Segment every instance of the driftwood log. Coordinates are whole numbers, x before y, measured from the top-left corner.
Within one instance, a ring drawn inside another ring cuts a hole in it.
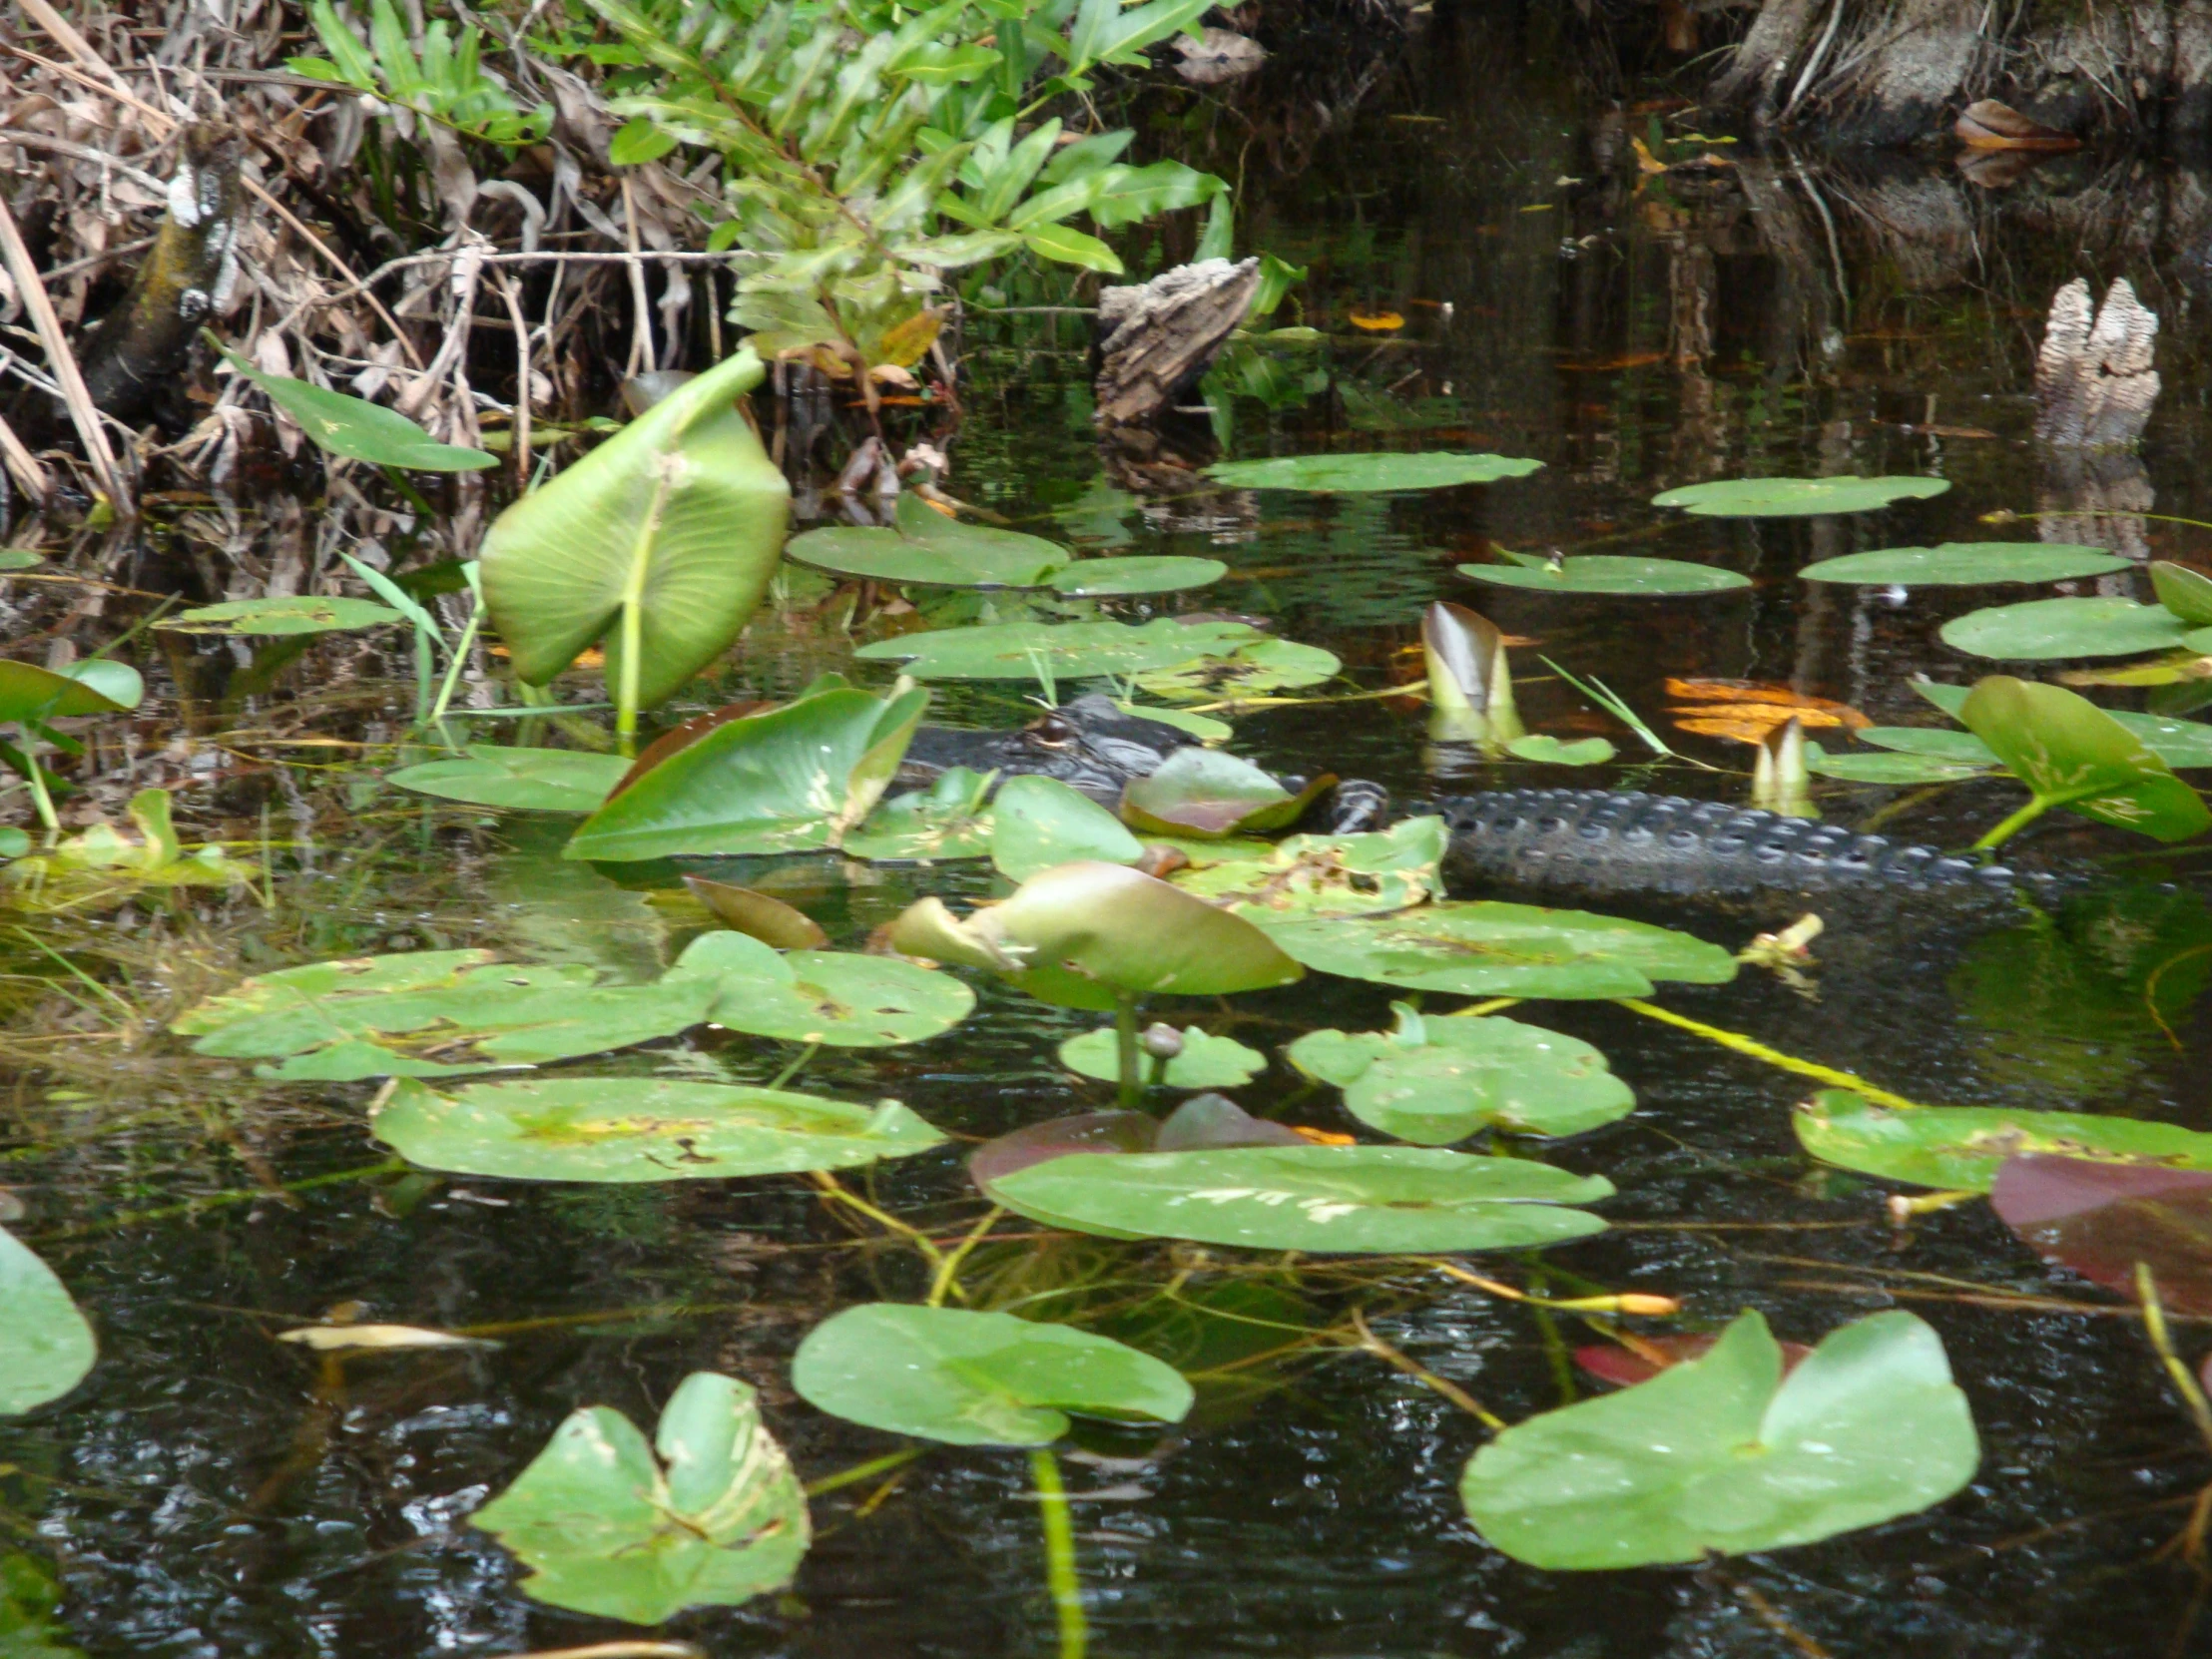
[[[1204,374],[1232,330],[1243,321],[1261,280],[1258,260],[1249,259],[1237,264],[1218,259],[1175,268],[1140,285],[1107,287],[1100,292],[1100,365],[1096,382],[1096,419],[1103,428],[1153,421]]]
[[[2036,366],[2037,437],[2043,447],[2037,493],[2038,530],[2044,540],[2108,547],[2130,558],[2149,559],[2143,516],[2155,506],[2155,492],[2143,463],[2133,451],[2158,395],[2161,380],[2153,365],[2159,318],[2142,304],[2127,279],[2116,279],[2093,310],[2088,283],[2077,277],[2054,296]]]
[[[188,129],[179,166],[170,183],[168,211],[123,302],[103,320],[81,353],[86,384],[97,407],[120,418],[133,421],[148,412],[158,388],[181,370],[205,319],[226,309],[238,272],[236,249],[242,206],[238,137],[224,129],[203,125]]]
[[[2088,282],[2077,277],[2059,290],[2051,306],[2036,366],[2037,439],[2056,446],[2089,449],[2129,448],[2139,439],[2161,387],[2153,362],[2159,319],[2140,300],[2125,277],[2113,280],[2100,307],[2092,309]]]

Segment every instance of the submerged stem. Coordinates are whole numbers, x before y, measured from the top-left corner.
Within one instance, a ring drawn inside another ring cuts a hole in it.
[[[2139,1261],[2134,1266],[2135,1289],[2142,1312],[2146,1333],[2207,1446],[2212,1448],[2212,1406],[2186,1363],[2176,1353],[2169,1333],[2166,1315],[2149,1264]]]
[[[1972,850],[1988,850],[1996,847],[2045,813],[2055,803],[2037,796],[1999,823],[1972,843]]]
[[[1776,1067],[1857,1092],[1873,1103],[1895,1109],[1918,1109],[1922,1103],[1881,1088],[1856,1074],[1795,1057],[1743,1034],[1713,1026],[1640,999],[1619,997],[1616,1004],[1679,1028]]]
[[[60,828],[57,815],[47,788],[44,773],[38,761],[34,736],[29,722],[22,722],[20,726],[26,777],[41,823],[50,833],[58,832]]]
[[[1122,1110],[1139,1110],[1142,1106],[1144,1090],[1137,1016],[1137,998],[1128,992],[1117,995],[1115,1010],[1119,1091],[1118,1103]]]
[[[1050,1446],[1031,1450],[1031,1466],[1039,1500],[1044,1545],[1046,1584],[1057,1618],[1060,1659],[1083,1659],[1087,1646],[1087,1623],[1076,1566],[1074,1539],[1065,1489],[1057,1459]]]

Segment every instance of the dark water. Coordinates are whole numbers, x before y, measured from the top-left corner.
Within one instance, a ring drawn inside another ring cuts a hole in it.
[[[1540,456],[1544,472],[1489,489],[1371,499],[1160,492],[1156,458],[1101,455],[1089,431],[1075,319],[985,318],[969,340],[978,381],[950,484],[968,500],[1132,552],[1207,552],[1236,574],[1193,604],[1256,612],[1341,655],[1360,687],[1402,678],[1422,604],[1455,597],[1656,716],[1667,676],[1748,676],[1921,723],[1907,676],[1973,677],[1935,631],[1976,602],[1802,584],[1801,563],[1856,548],[2051,533],[2212,567],[2212,528],[2095,515],[2097,506],[2205,517],[2204,340],[2212,203],[2205,174],[2155,158],[2065,157],[1999,189],[1967,181],[1946,159],[1845,163],[1719,150],[1734,166],[1639,183],[1632,150],[1665,86],[1610,87],[1582,41],[1483,14],[1439,17],[1412,40],[1348,29],[1229,96],[1160,92],[1138,107],[1150,142],[1244,168],[1252,242],[1311,270],[1303,315],[1331,340],[1256,371],[1275,396],[1215,397],[1232,453],[1428,445]],[[818,1480],[892,1447],[797,1402],[786,1382],[792,1347],[834,1306],[923,1290],[911,1258],[861,1247],[795,1182],[599,1188],[395,1180],[359,1126],[366,1090],[276,1093],[147,1034],[125,1048],[48,1026],[9,1046],[15,1086],[0,1103],[0,1182],[101,1333],[102,1364],[62,1405],[0,1426],[0,1550],[59,1579],[54,1643],[104,1655],[497,1654],[614,1638],[621,1628],[532,1605],[506,1557],[462,1518],[511,1479],[573,1406],[605,1401],[647,1420],[687,1371],[713,1367],[755,1382],[805,1477]],[[1324,1343],[1209,1394],[1193,1424],[1167,1437],[1087,1430],[1068,1464],[1095,1654],[1600,1658],[1799,1653],[1749,1598],[1839,1656],[2160,1655],[2212,1651],[2197,1575],[2162,1551],[2211,1470],[2133,1324],[2113,1318],[1960,1304],[1936,1277],[2093,1303],[1971,1205],[1892,1231],[1875,1187],[1805,1162],[1787,1119],[1807,1083],[1607,1005],[1550,1004],[1540,1019],[1599,1044],[1640,1095],[1636,1116],[1551,1154],[1617,1181],[1616,1232],[1543,1258],[1583,1282],[1681,1295],[1704,1326],[1755,1306],[1793,1340],[1890,1304],[1934,1321],[1971,1401],[1985,1450],[1976,1482],[1931,1514],[1710,1572],[1547,1575],[1484,1548],[1454,1492],[1479,1425],[1413,1380]],[[2143,860],[2039,930],[1994,914],[1840,920],[1812,1003],[1760,972],[1667,1003],[1927,1100],[2109,1111],[2212,1129],[2208,1004],[2146,1003],[2147,975],[2212,936],[2196,862]],[[68,918],[67,933],[151,1008],[189,1000],[252,968],[349,951],[480,942],[644,975],[671,955],[671,928],[639,893],[556,857],[561,830],[364,794],[301,770],[273,795],[274,823],[309,844],[276,861],[274,911],[241,899]],[[817,1499],[818,1542],[791,1593],[668,1627],[717,1654],[982,1656],[1054,1652],[1026,1460],[1016,1453],[938,1449],[903,1472]],[[1558,1334],[1501,1303],[1376,1266],[1286,1279],[1268,1267],[1060,1239],[979,1258],[993,1297],[1142,1337],[1131,1280],[1244,1281],[1317,1330],[1363,1306],[1384,1337],[1509,1419],[1561,1402]],[[2164,392],[2137,475],[2067,477],[2026,443],[2031,355],[2049,293],[2071,276],[2129,276],[2163,319]],[[821,1059],[805,1085],[854,1100],[894,1094],[949,1132],[977,1136],[1100,1101],[1051,1062],[1051,1044],[1086,1021],[987,989],[977,1018],[929,1044]],[[1751,590],[1699,601],[1551,600],[1475,589],[1451,571],[1489,546],[1665,552],[1746,572]],[[1682,519],[1645,505],[1658,489],[1746,471],[1941,473],[1947,496],[1856,519],[1746,525]],[[1420,717],[1369,701],[1248,717],[1239,746],[1268,765],[1359,773],[1422,791]],[[347,1302],[375,1321],[507,1329],[496,1352],[319,1362],[269,1337]],[[1184,1012],[1256,1044],[1387,1021],[1384,991],[1336,981]],[[827,612],[764,620],[712,693],[799,685],[845,651]],[[876,1171],[876,1200],[944,1236],[974,1213],[951,1152]],[[826,872],[820,914],[848,943],[912,896],[913,876]],[[1906,809],[1892,830],[1956,845],[2017,800],[1983,785]],[[786,1057],[746,1038],[706,1038],[621,1064],[768,1077]],[[1530,726],[1630,742],[1520,652]],[[1282,1066],[1238,1094],[1251,1109],[1342,1127]],[[2054,826],[2033,850],[2051,859],[2140,852],[2103,832]],[[1643,786],[1734,796],[1744,781],[1678,767],[1638,771]],[[249,714],[280,725],[286,698],[327,692],[312,655]],[[1656,908],[1643,913],[1737,944],[1752,916]],[[1892,797],[1841,789],[1827,814],[1858,823]],[[966,692],[957,712],[1011,714],[1014,695]],[[1686,751],[1735,768],[1745,750],[1687,738]],[[0,1654],[50,1652],[0,1618]],[[1387,310],[1405,326],[1368,337],[1350,319]],[[1992,511],[2078,515],[1991,528]]]

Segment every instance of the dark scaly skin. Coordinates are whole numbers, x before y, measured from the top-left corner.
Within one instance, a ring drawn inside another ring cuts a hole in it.
[[[1709,898],[1775,892],[2011,890],[2012,871],[1830,825],[1712,802],[1632,792],[1521,789],[1443,798],[1421,809],[1443,815],[1452,834],[1446,870],[1456,887],[1498,885],[1585,893]],[[1088,695],[1013,731],[964,731],[924,727],[917,732],[898,777],[906,786],[925,785],[949,767],[1054,777],[1108,805],[1118,802],[1122,788],[1196,740],[1165,724],[1125,714],[1104,697]],[[1390,818],[1387,792],[1366,781],[1346,780],[1309,815],[1306,828],[1339,834],[1380,828]]]

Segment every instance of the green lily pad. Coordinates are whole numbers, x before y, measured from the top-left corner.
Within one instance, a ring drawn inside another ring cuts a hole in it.
[[[1960,708],[1959,719],[1994,752],[2043,808],[2061,807],[2098,821],[2175,843],[2212,830],[2212,815],[2196,792],[2173,775],[2164,762],[2128,730],[2081,697],[2062,688],[1993,675],[1977,683]]]
[[[1956,783],[1991,774],[1990,768],[1939,759],[1930,755],[1890,753],[1823,755],[1808,759],[1808,770],[1814,774],[1847,782],[1900,787]]]
[[[1142,704],[1116,699],[1112,704],[1122,713],[1168,725],[1204,743],[1211,745],[1225,744],[1234,738],[1236,729],[1229,723],[1214,717],[1183,710]]]
[[[26,548],[0,548],[0,571],[13,571],[34,568],[46,562],[39,553]]]
[[[792,1363],[792,1385],[807,1401],[831,1414],[884,1430],[964,1445],[1048,1445],[1068,1432],[1070,1413],[1119,1420],[1180,1421],[1193,1403],[1192,1387],[1176,1370],[1119,1342],[1063,1325],[1026,1321],[1004,1314],[880,1303],[847,1308],[814,1329],[801,1344]]]
[[[1442,896],[1441,866],[1449,835],[1441,818],[1425,816],[1404,820],[1385,830],[1344,835],[1296,835],[1246,851],[1218,843],[1188,842],[1194,866],[1171,876],[1174,884],[1251,918],[1361,914],[1402,909]]]
[[[803,911],[771,895],[752,888],[695,875],[683,876],[686,891],[726,926],[782,950],[828,948],[829,937],[823,928]]]
[[[991,812],[989,853],[997,869],[1018,882],[1066,862],[1088,859],[1129,865],[1143,856],[1144,846],[1114,815],[1065,783],[1041,776],[1016,776],[1002,784]]]
[[[340,1081],[382,1076],[443,1077],[578,1057],[675,1034],[706,1019],[719,988],[715,979],[670,977],[645,985],[600,985],[596,969],[583,965],[499,963],[485,950],[448,950],[318,962],[260,976],[197,1005],[173,1022],[171,1030],[197,1039],[194,1051],[214,1056],[281,1060],[260,1074],[285,1081]]]
[[[339,456],[409,470],[460,472],[497,466],[496,455],[439,442],[417,423],[392,409],[289,376],[264,371],[234,350],[225,347],[221,353],[239,374],[257,386],[297,423],[304,434],[321,449]]]
[[[1703,517],[1784,517],[1852,513],[1874,510],[1903,499],[1927,499],[1943,493],[1951,487],[1948,479],[1918,476],[1777,477],[1715,481],[1672,489],[1652,497],[1652,505],[1679,508]]]
[[[1154,994],[1223,995],[1289,983],[1305,972],[1257,927],[1166,882],[1124,866],[1089,859],[1061,865],[1025,880],[1010,898],[958,919],[934,896],[917,901],[896,919],[888,936],[893,948],[905,954],[995,970],[1026,993],[1058,1005],[1103,1011],[1115,1008],[1119,997]]]
[[[1284,829],[1297,822],[1320,795],[1336,785],[1335,774],[1323,774],[1294,796],[1267,773],[1248,762],[1222,752],[1193,747],[1175,751],[1150,775],[1130,780],[1123,788],[1120,809],[1123,820],[1140,830],[1205,839]]]
[[[1223,653],[1134,674],[1136,686],[1155,696],[1197,701],[1261,695],[1323,684],[1341,672],[1342,660],[1327,650],[1298,642],[1262,637]]]
[[[1805,1544],[1917,1512],[1960,1491],[1978,1467],[1979,1447],[1971,1415],[1935,1331],[1910,1313],[1885,1312],[1835,1331],[1785,1378],[1783,1352],[1756,1311],[1742,1314],[1704,1357],[1669,1367],[1646,1382],[1532,1417],[1503,1430],[1470,1459],[1461,1481],[1461,1500],[1486,1542],[1516,1560],[1551,1570],[1617,1569]]]
[[[93,1333],[61,1282],[37,1255],[0,1228],[0,1416],[27,1411],[71,1391],[91,1369],[97,1352]]]
[[[719,987],[707,1017],[714,1023],[751,1034],[836,1047],[889,1046],[933,1037],[957,1024],[973,1009],[974,992],[959,979],[895,957],[821,950],[778,951],[761,940],[737,931],[718,931],[694,939],[660,983],[669,986],[703,980]]]
[[[1164,555],[1085,559],[1065,566],[1049,575],[1048,585],[1066,598],[1116,597],[1182,591],[1211,585],[1229,572],[1223,561],[1197,557]]]
[[[2157,560],[2149,568],[2155,593],[2161,605],[2188,627],[2194,629],[2212,625],[2212,577],[2168,560]]]
[[[420,764],[387,774],[386,782],[417,793],[490,808],[589,815],[599,808],[630,768],[630,762],[620,757],[563,750],[469,745],[463,757]]]
[[[1423,1016],[1406,1003],[1392,1003],[1396,1024],[1390,1032],[1313,1031],[1291,1044],[1285,1054],[1303,1073],[1343,1089],[1347,1108],[1354,1116],[1388,1135],[1420,1145],[1446,1145],[1486,1128],[1552,1136],[1576,1134],[1617,1120],[1634,1110],[1633,1090],[1609,1070],[1603,1053],[1578,1039],[1495,1015],[1477,1017]]]
[[[1265,1250],[1397,1254],[1534,1248],[1604,1231],[1602,1218],[1562,1206],[1602,1199],[1613,1193],[1612,1183],[1520,1159],[1488,1158],[1431,1148],[1299,1146],[1061,1158],[996,1179],[992,1189],[1026,1214],[1076,1229]]]
[[[966,768],[953,767],[938,776],[927,790],[906,793],[881,803],[858,829],[846,832],[841,849],[852,856],[875,861],[934,861],[986,856],[990,849],[995,815],[983,805],[991,780]]]
[[[1861,741],[1879,748],[1962,765],[1987,768],[2001,765],[1998,755],[1972,733],[1939,728],[1918,727],[1868,727],[1853,734]]]
[[[1338,493],[1421,490],[1523,477],[1542,467],[1541,461],[1482,453],[1430,452],[1361,452],[1220,463],[1206,469],[1207,476],[1228,487]]]
[[[660,1624],[688,1606],[734,1606],[789,1584],[812,1539],[806,1496],[782,1446],[766,1430],[751,1386],[715,1373],[693,1373],[668,1400],[652,1447],[628,1417],[609,1406],[588,1406],[569,1415],[545,1448],[507,1489],[469,1517],[470,1524],[491,1533],[533,1571],[520,1586],[531,1598],[554,1606],[642,1625]]]
[[[2123,656],[2169,649],[2182,644],[2186,626],[2168,610],[2117,597],[2045,599],[1977,610],[1943,625],[1939,637],[1953,648],[1971,655],[2006,661],[2050,660]]]
[[[1212,1035],[1192,1026],[1181,1030],[1182,1051],[1168,1061],[1161,1083],[1173,1089],[1208,1090],[1243,1086],[1267,1068],[1267,1056],[1231,1038]],[[1080,1075],[1113,1083],[1119,1076],[1117,1037],[1112,1027],[1088,1032],[1064,1040],[1056,1051],[1061,1064]],[[1149,1078],[1154,1061],[1145,1060],[1145,1075]]]
[[[1801,1145],[1817,1160],[1880,1178],[1933,1188],[1986,1192],[2006,1158],[2028,1155],[2054,1155],[2101,1162],[2212,1170],[2212,1136],[2169,1124],[2093,1114],[1988,1108],[1925,1107],[1899,1111],[1877,1106],[1850,1090],[1824,1090],[1796,1109],[1794,1123]]]
[[[2181,719],[2171,716],[2102,709],[2102,713],[2137,739],[2142,745],[2175,770],[2212,767],[2212,724]],[[1938,684],[1918,678],[1910,684],[1926,700],[1955,719],[1960,717],[1973,688]]]
[[[647,772],[580,826],[562,855],[574,859],[637,860],[685,854],[766,854],[837,845],[870,812],[894,774],[928,700],[918,688],[886,700],[837,683],[778,708],[723,723]]]
[[[500,1179],[626,1183],[761,1176],[854,1167],[927,1150],[945,1138],[895,1100],[870,1108],[769,1088],[643,1078],[547,1078],[468,1085],[450,1094],[401,1078],[370,1121],[376,1137],[418,1167]]]
[[[1723,984],[1735,976],[1736,964],[1728,950],[1672,929],[1590,913],[1498,901],[1449,901],[1389,915],[1262,922],[1271,937],[1291,956],[1317,970],[1407,988],[1480,996],[1509,995],[1534,998],[1606,998],[1649,995],[1654,979]]]
[[[1043,586],[1074,557],[1068,550],[1044,538],[948,519],[913,494],[900,496],[894,528],[830,527],[792,537],[783,550],[789,559],[818,569],[889,583],[942,586],[1028,588]]]
[[[1616,753],[1614,746],[1605,739],[1595,738],[1566,742],[1547,734],[1532,734],[1511,739],[1506,745],[1507,752],[1516,758],[1538,764],[1581,766],[1602,764],[1613,759]]]
[[[1750,587],[1750,579],[1739,573],[1691,562],[1651,557],[1604,555],[1567,556],[1556,563],[1531,555],[1508,555],[1516,562],[1457,565],[1458,574],[1489,584],[1539,591],[1575,594],[1663,596],[1722,592]]]
[[[2087,545],[2014,541],[1945,543],[1933,547],[1889,548],[1816,561],[1802,568],[1800,575],[1809,580],[1874,585],[1931,586],[1965,586],[2007,583],[2026,584],[2091,577],[2131,568],[2131,561]]]
[[[854,655],[868,661],[905,661],[907,672],[921,679],[1037,679],[1040,669],[1057,678],[1131,675],[1231,653],[1267,637],[1247,624],[1214,622],[1183,624],[1166,617],[1139,625],[1107,621],[1063,623],[1011,622],[901,635],[860,647]]]
[[[401,621],[400,613],[382,604],[354,598],[294,595],[242,600],[192,609],[158,624],[165,629],[183,633],[242,636],[286,636],[361,629]]]

